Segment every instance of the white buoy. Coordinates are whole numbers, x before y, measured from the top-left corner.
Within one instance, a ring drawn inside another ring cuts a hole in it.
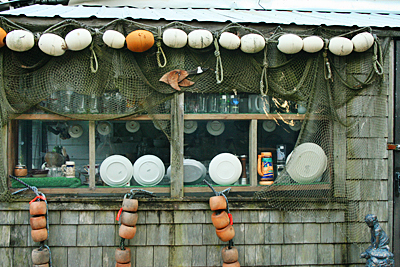
[[[354,51],[359,52],[364,52],[371,48],[374,43],[374,38],[372,34],[368,32],[362,32],[364,33],[360,33],[353,37],[351,40],[354,46]]]
[[[219,42],[220,46],[226,49],[231,50],[239,49],[241,42],[240,38],[236,35],[232,33],[228,32],[224,32],[220,35],[219,40]]]
[[[310,36],[303,39],[303,50],[309,53],[315,53],[321,50],[324,46],[324,42],[322,38],[318,36]]]
[[[7,34],[5,40],[6,40],[6,44],[8,48],[14,51],[20,52],[24,52],[30,50],[34,45],[34,36],[31,32],[24,30],[13,30]]]
[[[72,31],[68,33],[65,37],[65,41],[69,50],[75,51],[79,51],[84,49],[90,45],[92,41],[92,37],[90,32],[88,30],[81,28]]]
[[[285,34],[278,38],[278,43],[277,47],[282,53],[289,54],[293,54],[297,53],[301,51],[303,47],[303,42],[302,38],[295,34]]]
[[[344,56],[348,55],[352,52],[353,48],[353,44],[351,40],[347,38],[343,37],[333,37],[333,38],[329,40],[329,45],[328,47],[329,51],[338,56]]]
[[[119,49],[124,47],[125,43],[125,36],[121,33],[117,31],[113,30],[108,30],[106,31],[105,31],[102,37],[104,43],[108,46],[112,48]]]
[[[163,34],[162,39],[165,45],[172,48],[182,48],[187,45],[188,39],[188,35],[183,30],[179,29],[168,29],[163,32]]]
[[[54,56],[60,56],[64,54],[67,48],[66,44],[63,38],[55,34],[51,33],[45,33],[39,38],[38,45],[40,49],[40,50],[49,55]]]
[[[240,48],[243,52],[248,53],[257,53],[264,49],[265,45],[266,45],[264,37],[258,34],[246,34],[248,35],[244,35],[241,39],[241,44]]]
[[[188,34],[188,45],[193,48],[200,49],[205,48],[212,44],[213,40],[213,36],[211,32],[207,30],[194,30]]]

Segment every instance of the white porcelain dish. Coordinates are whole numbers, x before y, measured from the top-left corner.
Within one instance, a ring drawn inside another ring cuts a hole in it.
[[[161,159],[156,156],[152,155],[144,155],[135,161],[133,165],[133,176],[136,182],[143,186],[153,186],[158,184],[163,178],[165,174],[165,167]]]
[[[214,157],[211,161],[209,167],[209,174],[211,179],[216,183],[222,185],[228,185],[232,184],[238,180],[242,172],[242,166],[240,160],[234,155],[230,153],[221,153]]]
[[[129,159],[123,156],[119,155],[113,155],[108,157],[101,163],[100,168],[100,174],[101,178],[107,185],[112,186],[123,186],[128,184],[132,178],[133,172],[132,164]]]
[[[189,134],[194,133],[197,129],[198,126],[197,121],[185,121],[184,124],[184,133]]]
[[[194,183],[203,179],[206,177],[207,171],[206,167],[200,162],[196,160],[192,159],[184,159],[183,163],[184,165],[184,183]],[[171,166],[169,166],[167,170],[166,176],[170,178],[171,178]]]
[[[290,125],[289,123],[289,128],[293,131],[299,131],[301,129],[302,123],[302,122],[298,120],[294,120],[296,121],[293,121],[293,125]]]
[[[140,128],[140,123],[136,121],[127,121],[125,126],[126,126],[127,131],[133,133],[137,132]]]
[[[209,121],[207,124],[206,128],[209,133],[214,136],[218,136],[224,132],[225,128],[225,124],[223,122],[219,121]]]
[[[263,122],[263,126],[262,124],[264,130],[268,132],[272,132],[276,129],[276,125],[275,121],[271,120],[267,120]]]
[[[103,135],[107,135],[111,133],[111,130],[112,126],[110,122],[100,122],[97,126],[97,130],[99,133],[99,134]]]
[[[71,125],[68,130],[69,135],[73,138],[79,138],[83,133],[83,129],[81,125],[75,124],[73,125]]]
[[[327,167],[327,157],[323,149],[318,145],[314,143],[303,143],[295,148],[289,156],[288,155],[286,170],[293,180],[299,183],[309,183],[316,182],[323,174]]]

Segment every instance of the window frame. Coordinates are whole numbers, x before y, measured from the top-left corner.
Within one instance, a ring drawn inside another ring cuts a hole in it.
[[[184,135],[183,126],[185,120],[246,120],[250,121],[249,130],[249,153],[248,162],[251,163],[257,162],[257,125],[259,120],[265,120],[282,119],[282,117],[288,120],[304,120],[305,114],[250,114],[244,113],[240,114],[184,114],[184,93],[177,93],[171,100],[171,114],[156,114],[151,117],[147,115],[136,115],[113,119],[113,121],[139,120],[152,120],[152,118],[165,120],[170,118],[171,124],[171,177],[175,177],[171,181],[170,187],[117,187],[101,188],[95,186],[95,135],[96,121],[103,120],[111,120],[112,115],[103,114],[83,115],[81,119],[79,115],[74,115],[73,118],[55,114],[16,114],[12,115],[7,126],[7,162],[6,162],[8,174],[13,174],[13,167],[17,162],[18,152],[12,148],[18,145],[18,120],[58,120],[62,121],[81,120],[89,121],[89,163],[90,167],[88,188],[39,188],[43,193],[48,194],[76,195],[77,194],[103,194],[126,193],[128,188],[138,188],[148,190],[156,193],[169,194],[169,198],[182,198],[189,194],[198,193],[210,192],[209,187],[198,187],[184,186],[183,164],[184,154],[183,146],[184,142]],[[330,178],[330,182],[326,184],[284,185],[275,186],[273,190],[277,191],[298,190],[329,190],[335,187],[335,196],[342,197],[341,190],[336,190],[338,187],[336,181],[340,182],[340,177],[346,177],[341,173],[336,172],[329,174]],[[249,193],[261,190],[266,187],[258,184],[257,164],[249,164],[249,179],[250,185],[231,186],[231,192],[244,192]],[[334,161],[333,168],[339,164],[345,164],[346,156],[341,155],[347,151],[342,149],[334,149]],[[344,135],[338,136],[335,127],[341,127],[334,124],[332,137],[334,145],[339,139],[345,142],[346,138]],[[214,187],[218,192],[224,190],[227,186],[216,186]],[[8,183],[11,192],[16,191],[16,189],[12,188],[10,179]],[[315,116],[311,115],[312,119],[322,119]],[[331,182],[334,176],[335,185]],[[174,159],[176,164],[172,164]]]

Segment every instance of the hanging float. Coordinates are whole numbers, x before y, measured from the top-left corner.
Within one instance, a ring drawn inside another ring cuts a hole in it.
[[[198,49],[202,49],[207,47],[211,45],[213,41],[213,36],[211,32],[207,30],[194,30],[188,34],[188,45],[192,48]]]
[[[121,33],[117,31],[113,30],[109,30],[105,31],[102,37],[103,42],[109,47],[117,49],[123,48],[125,44],[125,36]]]
[[[7,33],[4,29],[0,27],[0,48],[4,46],[5,46],[5,40]]]
[[[92,37],[90,32],[88,30],[81,28],[72,31],[68,33],[65,37],[65,42],[67,46],[68,49],[74,51],[79,51],[84,49],[90,45],[92,41]]]
[[[351,40],[347,38],[343,37],[334,37],[329,40],[329,45],[328,47],[329,51],[335,55],[340,56],[346,56],[350,54],[353,50],[353,44]]]
[[[126,41],[127,47],[130,51],[135,52],[143,52],[149,50],[154,44],[155,43],[154,36],[152,33],[146,30],[135,30],[127,35],[126,37]]]
[[[7,47],[12,50],[18,52],[24,52],[29,50],[35,45],[34,36],[31,32],[24,30],[15,30],[8,33],[5,38]]]
[[[183,30],[179,29],[168,29],[163,32],[162,38],[163,42],[166,46],[167,46],[171,48],[182,48],[187,45],[188,39],[188,35]]]
[[[61,37],[55,34],[49,33],[45,33],[39,38],[38,45],[41,51],[49,55],[54,56],[60,56],[64,54],[67,48],[67,46],[64,39]]]
[[[358,34],[351,39],[352,42],[354,47],[354,51],[357,52],[364,52],[371,48],[374,43],[374,38],[372,34],[368,32],[364,32]]]
[[[297,35],[293,34],[285,34],[278,38],[278,42],[277,47],[282,53],[289,54],[295,54],[299,52],[303,49],[303,42],[302,38]]]
[[[318,36],[310,36],[303,39],[303,50],[306,52],[311,53],[315,53],[320,51],[324,46],[324,42],[322,38]]]
[[[240,48],[243,52],[248,53],[257,53],[264,49],[265,45],[266,45],[264,37],[258,34],[246,34],[248,35],[244,35],[241,39],[241,43]]]
[[[220,46],[226,49],[231,50],[235,50],[239,48],[241,43],[241,41],[239,37],[235,34],[228,32],[224,32],[220,35],[219,40],[219,42]]]

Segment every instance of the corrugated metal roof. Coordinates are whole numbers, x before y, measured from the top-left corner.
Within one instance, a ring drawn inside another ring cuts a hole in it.
[[[312,25],[343,26],[357,26],[362,27],[366,26],[381,27],[400,27],[400,12],[357,12],[353,11],[349,12],[322,11],[312,10],[307,11],[289,10],[238,9],[204,8],[146,8],[128,7],[85,6],[41,5],[34,5],[0,12],[1,16],[21,16],[42,18],[47,17],[56,17],[76,19],[93,17],[103,19],[112,19],[125,18],[154,20],[179,21],[220,22],[253,23],[281,24]]]

